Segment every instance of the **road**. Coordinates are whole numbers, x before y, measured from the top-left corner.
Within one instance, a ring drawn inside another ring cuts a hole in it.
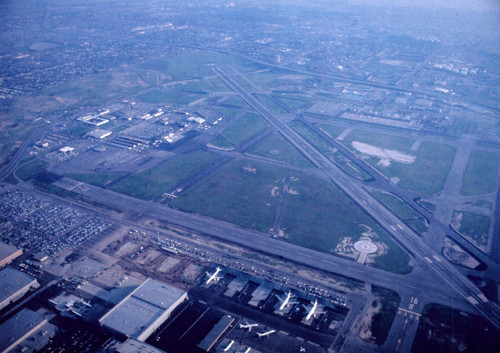
[[[273,126],[293,145],[300,151],[315,165],[329,176],[330,180],[354,200],[398,241],[402,245],[414,255],[420,264],[429,268],[436,278],[451,287],[461,296],[469,301],[476,309],[480,313],[500,330],[500,310],[497,305],[487,300],[483,293],[466,277],[446,261],[442,260],[438,253],[431,248],[410,228],[403,223],[391,212],[380,203],[365,189],[346,176],[340,168],[317,150],[311,144],[278,118],[265,106],[234,80],[215,65],[208,65],[219,77],[224,82],[264,119]]]

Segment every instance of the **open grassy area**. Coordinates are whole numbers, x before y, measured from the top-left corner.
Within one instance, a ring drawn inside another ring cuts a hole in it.
[[[110,173],[70,173],[63,175],[69,178],[100,187],[104,187],[117,179],[122,176],[122,174]]]
[[[205,50],[191,50],[177,56],[164,58],[143,64],[142,67],[146,69],[150,69],[158,71],[170,76],[173,80],[177,80],[193,78],[201,78],[214,75],[214,74],[207,65],[208,64],[216,63],[223,66],[226,65],[230,65],[242,71],[246,71],[249,69],[244,62],[232,56],[221,53]]]
[[[422,206],[424,208],[430,212],[433,213],[435,212],[437,206],[436,205],[436,204],[420,199],[416,200],[416,202]]]
[[[287,113],[287,110],[267,96],[262,94],[255,94],[255,97],[271,110],[275,112],[282,113]]]
[[[284,162],[304,168],[310,168],[314,166],[293,146],[279,133],[275,133],[268,136],[248,150],[249,153]]]
[[[372,265],[385,270],[397,273],[408,273],[412,268],[408,265],[410,258],[371,217],[330,182],[299,173],[294,173],[291,179],[289,193],[286,202],[281,227],[288,241],[305,247],[324,252],[328,252],[356,259],[353,244],[362,238],[368,238],[379,246],[379,252]]]
[[[342,153],[336,150],[332,145],[322,138],[301,121],[297,120],[293,120],[290,124],[290,126],[307,140],[329,159],[336,162],[343,171],[356,178],[363,180],[370,178],[370,175],[358,167],[348,158]]]
[[[380,164],[380,159],[372,157],[365,160],[372,165],[385,175],[402,187],[408,189],[431,194],[439,192],[443,187],[452,164],[456,149],[448,145],[429,142],[422,142],[419,148],[416,152],[414,163],[400,163],[392,160],[389,165]]]
[[[460,352],[464,353],[487,352],[496,352],[498,347],[498,336],[499,332],[493,328],[482,318],[444,306],[436,304],[427,304],[424,308],[414,340],[411,353],[424,353],[433,352],[437,353]]]
[[[222,136],[220,135],[216,135],[210,142],[210,144],[213,146],[225,149],[231,149],[235,147],[236,146]]]
[[[405,152],[409,152],[412,146],[415,141],[414,139],[405,137],[393,136],[386,134],[376,133],[369,131],[355,129],[350,132],[344,139],[344,143],[348,148],[352,148],[352,142],[356,141],[365,143],[374,146],[385,149],[391,149],[400,151]],[[322,124],[322,129],[324,126]]]
[[[235,95],[230,95],[232,96],[229,96],[220,101],[221,103],[225,104],[239,107],[243,107],[248,108],[248,106],[239,96]]]
[[[222,133],[223,136],[236,145],[238,145],[244,141],[265,129],[269,124],[257,115],[252,113],[247,113],[237,118],[228,128],[226,128]]]
[[[239,226],[264,232],[268,232],[273,226],[279,202],[286,170],[279,168],[255,162],[239,161],[233,161],[214,173],[201,183],[183,193],[170,203],[171,206],[187,212],[193,212],[235,224]]]
[[[140,100],[145,103],[158,104],[170,104],[178,106],[185,105],[190,103],[202,97],[202,96],[198,94],[174,90],[170,91],[151,90],[142,94],[137,97]]]
[[[400,219],[416,231],[421,234],[428,230],[428,223],[426,219],[419,213],[414,209],[408,205],[402,200],[398,197],[390,193],[384,192],[375,191],[373,193],[375,197],[385,205]]]
[[[45,169],[48,165],[48,163],[39,159],[36,159],[29,161],[19,166],[15,172],[15,175],[19,178],[23,180],[28,180],[32,178],[34,176],[40,173],[45,171]]]
[[[333,138],[335,138],[336,139],[340,134],[346,130],[346,128],[342,126],[339,126],[323,124],[319,126],[318,127]]]
[[[452,226],[467,239],[482,251],[486,251],[488,242],[490,223],[491,222],[490,217],[470,212],[455,210],[453,215]]]
[[[500,155],[497,153],[483,151],[473,150],[471,154],[463,176],[463,183],[461,191],[461,195],[475,195],[495,192],[498,180],[498,168],[500,159]]]
[[[285,94],[286,95],[279,94],[281,95],[274,95],[274,99],[275,98],[287,106],[290,110],[294,110],[298,109],[305,108],[311,104],[305,99],[291,95]]]
[[[114,191],[145,200],[152,200],[162,195],[163,193],[172,191],[178,185],[183,181],[197,174],[210,166],[219,157],[214,153],[199,150],[182,155],[176,156],[158,165],[137,174],[132,174],[113,183],[108,187]]]
[[[372,306],[377,306],[380,308],[378,312],[372,315],[371,327],[372,337],[374,341],[378,346],[384,343],[387,337],[396,314],[401,300],[399,295],[395,292],[389,289],[373,285],[372,286],[372,293],[376,298]]]

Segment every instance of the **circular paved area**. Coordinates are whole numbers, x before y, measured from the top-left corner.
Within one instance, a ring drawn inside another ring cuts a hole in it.
[[[362,253],[370,254],[375,252],[377,251],[377,247],[376,244],[366,240],[361,240],[354,243],[354,248],[358,251]]]

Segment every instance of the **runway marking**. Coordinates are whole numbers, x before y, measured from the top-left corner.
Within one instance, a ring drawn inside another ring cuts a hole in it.
[[[320,261],[327,263],[335,265],[338,265],[335,263],[330,261],[324,260],[323,259]]]
[[[433,257],[436,261],[441,262],[442,261],[440,257],[437,255],[433,255]]]
[[[278,246],[275,246],[275,248],[282,250],[289,251],[289,249]]]
[[[471,296],[469,296],[466,298],[471,304],[475,305],[479,304],[479,303],[476,299]]]
[[[479,294],[478,296],[482,301],[486,303],[489,302],[489,301],[484,294],[480,293],[482,294]]]
[[[300,253],[296,253],[298,254],[305,257],[310,258],[314,258],[311,256],[306,254]]]
[[[434,263],[433,262],[429,257],[424,257],[425,260],[430,264]]]
[[[399,307],[398,309],[398,313],[401,314],[399,311],[404,311],[402,312],[408,313],[414,315],[418,317],[420,317],[422,314],[417,313],[410,310],[409,310]]]

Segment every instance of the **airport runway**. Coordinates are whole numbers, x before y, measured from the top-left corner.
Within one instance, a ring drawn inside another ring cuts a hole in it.
[[[391,212],[381,204],[366,190],[355,183],[336,165],[318,151],[286,124],[276,118],[272,112],[240,85],[215,65],[208,66],[236,93],[251,107],[273,126],[291,143],[319,168],[331,177],[331,181],[335,184],[356,202],[397,240],[401,244],[415,256],[418,264],[429,268],[439,281],[451,287],[460,295],[466,299],[486,318],[496,327],[500,329],[500,308],[494,303],[490,302],[478,288],[467,278],[446,261],[445,261],[432,249],[410,228],[403,223]]]

